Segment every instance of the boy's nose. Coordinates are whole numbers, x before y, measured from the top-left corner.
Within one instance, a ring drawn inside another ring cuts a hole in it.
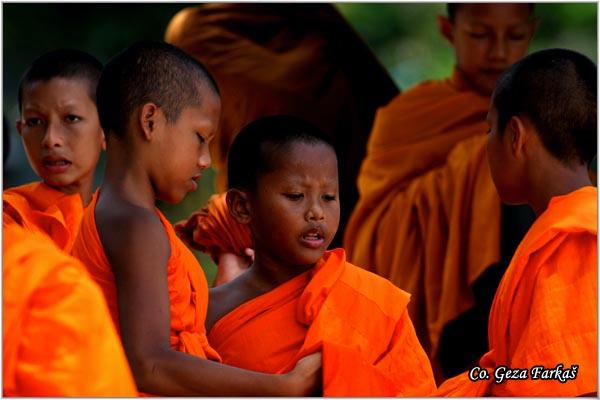
[[[306,213],[306,220],[309,221],[320,221],[324,219],[324,214],[323,209],[318,202],[314,202],[309,208]]]
[[[57,124],[50,122],[47,126],[42,142],[42,146],[46,148],[61,147],[64,143],[64,139],[59,126]]]
[[[201,154],[198,159],[198,165],[202,170],[206,169],[210,167],[212,161],[210,153],[208,149],[205,149]]]
[[[492,45],[490,52],[490,58],[494,60],[506,60],[508,52],[507,49],[507,40],[501,37],[496,37]]]

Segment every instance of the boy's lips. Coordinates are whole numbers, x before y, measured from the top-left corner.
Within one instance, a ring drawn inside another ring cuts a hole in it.
[[[194,191],[197,190],[198,186],[198,183],[197,183],[201,176],[201,173],[197,174],[192,177],[191,176],[191,181],[193,185],[193,189]]]
[[[42,159],[42,165],[46,171],[54,174],[58,173],[62,173],[66,171],[73,163],[67,159],[63,157],[57,156],[47,156]]]
[[[323,229],[319,226],[317,227],[312,227],[306,230],[302,233],[300,237],[300,241],[303,246],[313,249],[317,249],[322,247],[325,241],[325,235]]]

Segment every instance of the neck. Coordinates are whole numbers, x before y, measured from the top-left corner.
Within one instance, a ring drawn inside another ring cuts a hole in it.
[[[277,260],[270,256],[263,253],[256,249],[255,261],[249,271],[252,277],[252,280],[257,287],[265,292],[277,287],[312,268],[315,264],[299,265],[295,265],[285,264]]]
[[[566,166],[557,167],[554,164],[551,171],[545,170],[550,173],[544,173],[544,168],[541,168],[541,172],[534,179],[535,184],[531,185],[532,189],[528,201],[537,216],[541,215],[546,209],[550,201],[554,197],[564,195],[570,193],[583,187],[592,185],[585,165],[581,165],[574,168],[570,168]]]
[[[106,164],[101,190],[104,195],[108,194],[112,196],[116,196],[125,201],[134,205],[151,210],[155,209],[155,193],[149,176],[143,165],[135,155],[135,150],[128,147],[126,141],[112,137],[107,141]]]
[[[68,195],[79,194],[81,198],[84,207],[88,205],[91,200],[93,191],[93,173],[91,176],[81,179],[81,181],[75,182],[70,185],[58,187],[52,185],[48,183],[45,183],[49,186],[63,193]]]

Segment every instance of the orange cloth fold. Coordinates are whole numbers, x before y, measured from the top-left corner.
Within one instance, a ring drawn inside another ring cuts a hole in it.
[[[424,396],[436,390],[430,363],[417,338],[406,309],[410,296],[384,279],[346,262],[344,249],[327,251],[314,268],[292,279],[275,289],[243,304],[217,321],[209,333],[209,341],[221,355],[224,363],[263,372],[273,373],[290,371],[301,357],[319,350],[323,352],[323,390],[325,396]]]
[[[17,225],[4,226],[3,261],[3,396],[102,397],[123,397],[136,396],[136,388],[121,344],[111,320],[105,301],[99,288],[90,278],[82,264],[77,260],[65,254],[45,236],[36,232],[31,232]]]
[[[490,175],[486,153],[486,116],[489,100],[470,89],[456,70],[451,79],[424,82],[398,96],[378,112],[358,179],[360,198],[347,226],[344,240],[350,262],[365,266],[412,294],[409,312],[423,346],[435,365],[441,332],[446,324],[473,306],[474,298],[471,285],[485,269],[500,260],[500,221],[501,205]]]
[[[172,226],[157,208],[156,212],[164,226],[171,246],[171,253],[166,267],[169,292],[171,323],[170,330],[170,341],[173,349],[200,357],[215,360],[220,360],[219,356],[208,343],[204,324],[206,316],[208,297],[208,284],[199,263],[191,252],[176,235]],[[116,285],[114,275],[105,254],[96,228],[95,215],[95,210],[99,192],[96,191],[90,204],[86,209],[82,222],[79,236],[73,248],[73,255],[81,260],[94,280],[98,283],[104,294],[115,326],[119,331],[119,323]]]
[[[178,234],[183,236],[196,248],[203,252],[209,254],[214,261],[218,262],[219,258],[222,253],[231,253],[244,256],[244,249],[248,248],[252,248],[252,235],[248,226],[237,222],[230,214],[228,208],[226,201],[226,193],[211,196],[207,205],[200,210],[192,214],[187,220],[177,224],[176,227]]]
[[[569,194],[552,198],[545,212],[540,215],[520,244],[501,282],[495,297],[490,317],[489,330],[490,351],[480,360],[480,365],[489,370],[493,379],[471,382],[467,372],[443,383],[436,395],[443,396],[479,396],[486,394],[497,396],[542,396],[551,397],[564,396],[573,397],[597,392],[597,188],[584,187]],[[548,369],[556,368],[559,363],[566,369],[578,365],[576,378],[562,383],[555,379],[547,380],[533,379],[532,366],[542,366]],[[529,380],[509,380],[495,384],[493,370],[499,366],[527,369]]]
[[[33,232],[43,233],[51,238],[65,252],[70,253],[71,249],[76,238],[84,210],[83,204],[79,194],[65,194],[41,182],[32,183],[8,189],[3,191],[3,227],[16,223]]]

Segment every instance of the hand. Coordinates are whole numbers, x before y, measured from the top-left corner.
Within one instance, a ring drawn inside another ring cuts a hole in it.
[[[245,248],[243,256],[232,253],[222,253],[219,257],[216,276],[213,285],[215,287],[228,282],[234,279],[245,271],[254,261],[254,250],[250,248]]]
[[[287,388],[289,391],[284,395],[296,397],[316,396],[322,396],[322,376],[321,372],[322,366],[322,356],[320,352],[318,352],[305,357],[299,360],[293,370],[285,375],[287,382]]]

